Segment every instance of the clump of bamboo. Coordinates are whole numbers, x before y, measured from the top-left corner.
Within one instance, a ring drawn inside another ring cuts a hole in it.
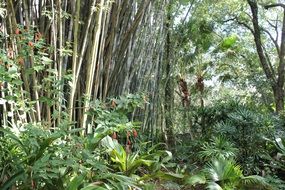
[[[165,35],[163,28],[165,13],[164,6],[168,3],[161,0],[155,2],[144,0],[139,2],[125,0],[121,1],[111,0],[83,1],[79,0],[71,1],[65,0],[53,1],[37,1],[25,0],[18,2],[7,0],[7,13],[2,26],[3,30],[7,36],[2,48],[6,50],[11,48],[15,57],[20,57],[19,53],[24,49],[22,35],[29,36],[30,44],[37,44],[30,48],[26,56],[23,60],[23,65],[18,68],[19,77],[23,82],[18,89],[23,92],[21,97],[31,103],[27,112],[17,113],[14,104],[5,103],[1,108],[5,113],[0,116],[3,124],[8,125],[9,120],[7,114],[11,112],[13,116],[11,121],[23,118],[23,122],[39,122],[50,128],[58,127],[66,118],[75,127],[81,127],[85,129],[88,125],[92,126],[92,118],[88,119],[89,102],[96,99],[107,100],[108,97],[117,96],[128,93],[146,92],[148,101],[154,102],[146,106],[145,110],[135,110],[132,116],[144,121],[143,128],[147,131],[151,131],[151,139],[156,132],[155,126],[160,122],[157,118],[161,117],[159,108],[161,104],[159,99],[163,56],[163,50]],[[3,85],[0,96],[4,98],[10,94],[8,85]],[[41,36],[41,43],[39,46],[35,38],[36,34]],[[15,35],[15,31],[22,31],[21,35]],[[37,69],[40,64],[41,70]]]

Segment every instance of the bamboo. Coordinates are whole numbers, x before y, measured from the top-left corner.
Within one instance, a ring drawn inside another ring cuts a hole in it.
[[[36,110],[37,120],[39,122],[41,122],[41,110],[39,100],[38,83],[38,82],[35,71],[32,74],[33,84],[32,82],[33,86],[34,94],[36,103],[35,108],[36,106]],[[33,69],[34,65],[34,57],[33,50],[31,50],[30,53],[30,60],[31,66]]]
[[[25,25],[28,29],[30,26],[30,18],[31,18],[28,11],[29,9],[29,7],[27,3],[27,0],[23,0],[24,11],[25,17]]]
[[[83,44],[81,50],[81,52],[79,58],[77,70],[75,78],[75,84],[77,84],[79,77],[79,76],[81,69],[83,60],[87,45],[88,39],[88,33],[90,32],[86,32],[84,36]],[[97,1],[93,1],[88,19],[86,31],[90,31],[89,30],[91,24],[92,18],[94,11],[92,10],[95,5],[95,2]]]
[[[87,116],[88,118],[87,112],[89,109],[91,96],[92,90],[92,85],[94,82],[94,78],[96,66],[98,66],[98,59],[99,45],[100,34],[101,34],[103,10],[104,8],[103,6],[105,2],[104,0],[101,0],[99,6],[99,13],[96,15],[97,19],[95,20],[98,20],[96,26],[94,33],[94,38],[92,52],[92,57],[91,62],[89,65],[86,84],[87,83],[85,92],[86,98],[83,118],[81,127],[84,128],[86,128],[87,124]],[[96,68],[99,69],[99,67]],[[88,131],[90,130],[88,129],[87,129]]]
[[[25,97],[30,101],[36,101],[35,112],[28,113],[26,117],[31,117],[30,121],[46,121],[50,127],[52,122],[57,127],[62,121],[65,104],[64,98],[67,99],[67,110],[70,122],[77,122],[78,126],[86,128],[88,121],[87,112],[90,106],[88,101],[98,98],[105,100],[111,96],[118,96],[125,93],[147,92],[149,99],[153,105],[147,105],[145,111],[138,109],[132,114],[134,119],[144,120],[144,130],[150,132],[150,138],[154,139],[158,129],[155,125],[163,122],[162,103],[161,97],[163,92],[160,88],[164,87],[166,79],[158,76],[166,73],[162,60],[166,60],[163,53],[165,37],[164,20],[165,7],[168,3],[164,0],[153,1],[149,0],[138,1],[134,0],[124,0],[111,3],[107,0],[87,1],[47,0],[40,0],[37,6],[34,1],[26,0],[19,2],[16,9],[13,0],[8,0],[10,26],[11,34],[17,27],[16,18],[22,20],[22,24],[31,25],[36,23],[46,39],[48,45],[53,47],[49,55],[53,62],[48,68],[57,70],[56,80],[63,81],[67,70],[72,69],[72,78],[70,82],[70,87],[59,86],[54,89],[53,82],[48,83],[47,89],[39,89],[33,94],[29,91],[38,85],[44,77],[54,77],[52,73],[46,71],[36,72],[31,75],[26,75],[27,67],[32,67],[35,59],[31,53],[30,61],[25,60],[25,66],[21,70],[21,76],[24,82],[22,89],[31,93],[30,97]],[[72,42],[72,58],[65,57],[62,51],[66,41]],[[56,100],[55,105],[51,108],[44,102],[38,103],[41,96]],[[72,20],[63,19],[63,10],[72,15]],[[53,118],[53,111],[59,111],[59,118]],[[85,94],[88,99],[85,103],[79,102]],[[51,17],[44,16],[42,11],[49,13]],[[93,8],[98,5],[95,14]],[[137,118],[136,113],[143,115]],[[15,119],[19,116],[15,112]],[[84,26],[78,23],[83,22]],[[15,39],[15,43],[20,39]],[[15,48],[20,50],[19,46]],[[58,94],[53,92],[57,90]]]
[[[62,4],[61,0],[58,0],[57,3],[58,14],[57,18],[58,26],[58,32],[59,38],[58,36],[59,42],[59,48],[58,65],[58,80],[64,82],[62,81],[63,79],[62,75],[63,73],[63,58],[62,54],[63,46],[63,34],[62,17],[62,11],[61,4]],[[58,99],[57,104],[58,114],[57,125],[60,125],[61,122],[62,112],[63,97],[62,94],[64,93],[58,93]],[[63,92],[63,86],[61,83],[59,86],[59,92]]]
[[[78,47],[78,35],[79,23],[80,9],[80,5],[81,1],[79,0],[77,0],[76,3],[76,12],[75,14],[73,23],[74,23],[73,44],[73,48],[72,67],[72,78],[71,87],[71,91],[69,99],[69,107],[68,105],[69,117],[70,121],[74,120],[73,119],[74,98],[76,90],[76,79],[77,65]]]

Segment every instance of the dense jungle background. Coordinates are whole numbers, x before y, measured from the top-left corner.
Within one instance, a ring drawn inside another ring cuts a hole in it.
[[[28,190],[32,189],[47,190],[141,190],[263,190],[285,190],[285,117],[284,105],[285,61],[285,0],[0,0],[0,190]]]

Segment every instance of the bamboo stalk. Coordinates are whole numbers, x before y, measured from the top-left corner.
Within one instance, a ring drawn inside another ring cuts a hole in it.
[[[96,67],[95,79],[94,84],[95,82],[94,89],[94,93],[93,97],[96,98],[97,98],[98,93],[100,85],[100,82],[102,82],[102,80],[100,80],[101,74],[102,76],[101,72],[103,69],[103,62],[104,48],[103,48],[105,44],[105,39],[104,41],[105,33],[105,24],[104,20],[106,16],[106,10],[102,16],[102,21],[101,38],[98,50],[98,61]]]
[[[118,22],[118,18],[117,20],[118,14],[118,10],[120,6],[120,4],[116,5],[113,5],[111,10],[109,14],[109,30],[107,36],[106,42],[105,43],[106,45],[104,57],[104,66],[103,71],[104,77],[103,75],[104,84],[103,91],[102,100],[106,100],[108,90],[109,82],[110,68],[112,60],[112,53],[115,40],[115,34]]]
[[[28,11],[29,9],[29,7],[27,3],[27,0],[23,0],[24,11],[25,17],[25,24],[28,29],[30,26],[30,22],[29,18],[31,18]]]
[[[83,44],[81,50],[81,52],[79,58],[77,70],[75,80],[75,84],[77,84],[78,80],[82,65],[83,60],[87,45],[88,39],[88,32],[86,32],[84,36]],[[89,13],[88,19],[86,31],[90,31],[89,30],[91,24],[92,18],[94,12],[92,7],[95,7],[96,0],[95,2],[94,0],[91,6],[90,15]]]
[[[70,121],[74,120],[73,119],[74,98],[76,90],[76,79],[77,65],[78,47],[78,37],[79,23],[80,9],[80,5],[81,1],[79,0],[77,0],[76,3],[76,12],[75,14],[73,23],[74,23],[73,44],[73,48],[72,67],[72,78],[71,87],[71,91],[69,99],[69,107],[68,105],[69,117]]]
[[[33,87],[34,93],[36,104],[36,109],[37,121],[40,122],[41,122],[41,112],[39,100],[38,83],[38,82],[35,71],[32,74],[33,83]],[[31,66],[33,69],[34,65],[34,57],[33,50],[31,50],[30,52],[31,56],[30,54],[30,60]]]
[[[125,63],[124,61],[123,63],[124,56],[130,42],[132,36],[136,31],[143,16],[145,10],[149,4],[150,2],[150,0],[146,0],[142,2],[141,3],[137,13],[136,14],[134,20],[131,24],[131,26],[127,29],[122,38],[122,40],[118,48],[117,49],[118,52],[117,53],[118,56],[116,60],[116,64],[113,70],[116,71],[112,73],[110,79],[110,83],[114,85],[109,86],[109,90],[112,88],[119,85],[116,85],[116,76],[120,75]]]
[[[92,52],[92,57],[91,62],[88,69],[87,79],[86,83],[87,83],[85,92],[86,96],[85,106],[84,110],[82,123],[81,127],[85,129],[87,125],[87,116],[88,118],[87,111],[89,110],[91,94],[92,92],[94,80],[95,70],[99,63],[98,62],[98,53],[100,52],[99,49],[99,42],[101,31],[102,25],[102,21],[103,11],[104,7],[103,6],[105,2],[104,0],[101,0],[99,6],[99,13],[96,15],[97,19],[95,20],[98,20],[96,26],[93,36],[94,38]],[[87,129],[88,132],[91,129]]]
[[[58,15],[58,20],[57,18],[58,25],[59,45],[59,49],[58,66],[58,80],[61,81],[63,80],[62,74],[63,70],[62,71],[63,65],[62,66],[63,59],[62,55],[63,45],[63,34],[62,17],[62,13],[61,4],[62,4],[61,0],[59,0],[57,1]],[[61,121],[63,98],[62,93],[63,95],[63,87],[61,83],[59,86],[59,87],[58,100],[57,104],[58,114],[57,124],[59,125]]]

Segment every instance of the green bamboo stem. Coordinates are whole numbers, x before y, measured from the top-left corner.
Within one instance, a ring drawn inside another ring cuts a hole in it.
[[[33,83],[34,97],[35,95],[36,106],[35,104],[36,109],[37,121],[40,122],[41,122],[41,111],[39,99],[38,84],[37,76],[36,75],[35,70],[32,74]],[[33,50],[31,50],[30,53],[30,60],[31,66],[33,69],[34,65],[34,57]]]
[[[58,16],[58,20],[57,18],[58,25],[59,45],[59,49],[58,66],[58,80],[61,81],[63,80],[62,74],[63,70],[62,71],[63,67],[62,63],[63,61],[62,51],[63,47],[63,34],[62,17],[61,0],[58,0],[57,2]],[[62,83],[60,86],[59,84],[59,89],[58,100],[57,104],[58,114],[57,124],[59,125],[61,121],[63,97],[62,95],[63,93],[63,88]]]
[[[68,104],[69,118],[71,122],[73,119],[73,115],[74,109],[73,111],[74,105],[74,100],[76,89],[76,79],[77,65],[78,47],[78,38],[79,24],[80,8],[81,0],[77,0],[76,3],[76,12],[75,14],[73,24],[74,22],[73,48],[72,67],[72,73],[71,90]]]
[[[98,52],[100,52],[99,49],[99,41],[101,32],[102,22],[103,11],[104,7],[103,6],[105,1],[103,0],[101,0],[99,6],[99,12],[96,16],[97,23],[96,26],[93,36],[94,42],[93,40],[92,55],[91,63],[89,64],[87,78],[86,84],[87,83],[85,92],[86,96],[86,99],[83,118],[81,127],[84,128],[86,128],[87,124],[87,116],[88,118],[87,111],[89,110],[91,95],[93,87],[95,71],[96,67],[99,63],[98,62]],[[88,131],[90,130],[88,129],[87,129]]]

